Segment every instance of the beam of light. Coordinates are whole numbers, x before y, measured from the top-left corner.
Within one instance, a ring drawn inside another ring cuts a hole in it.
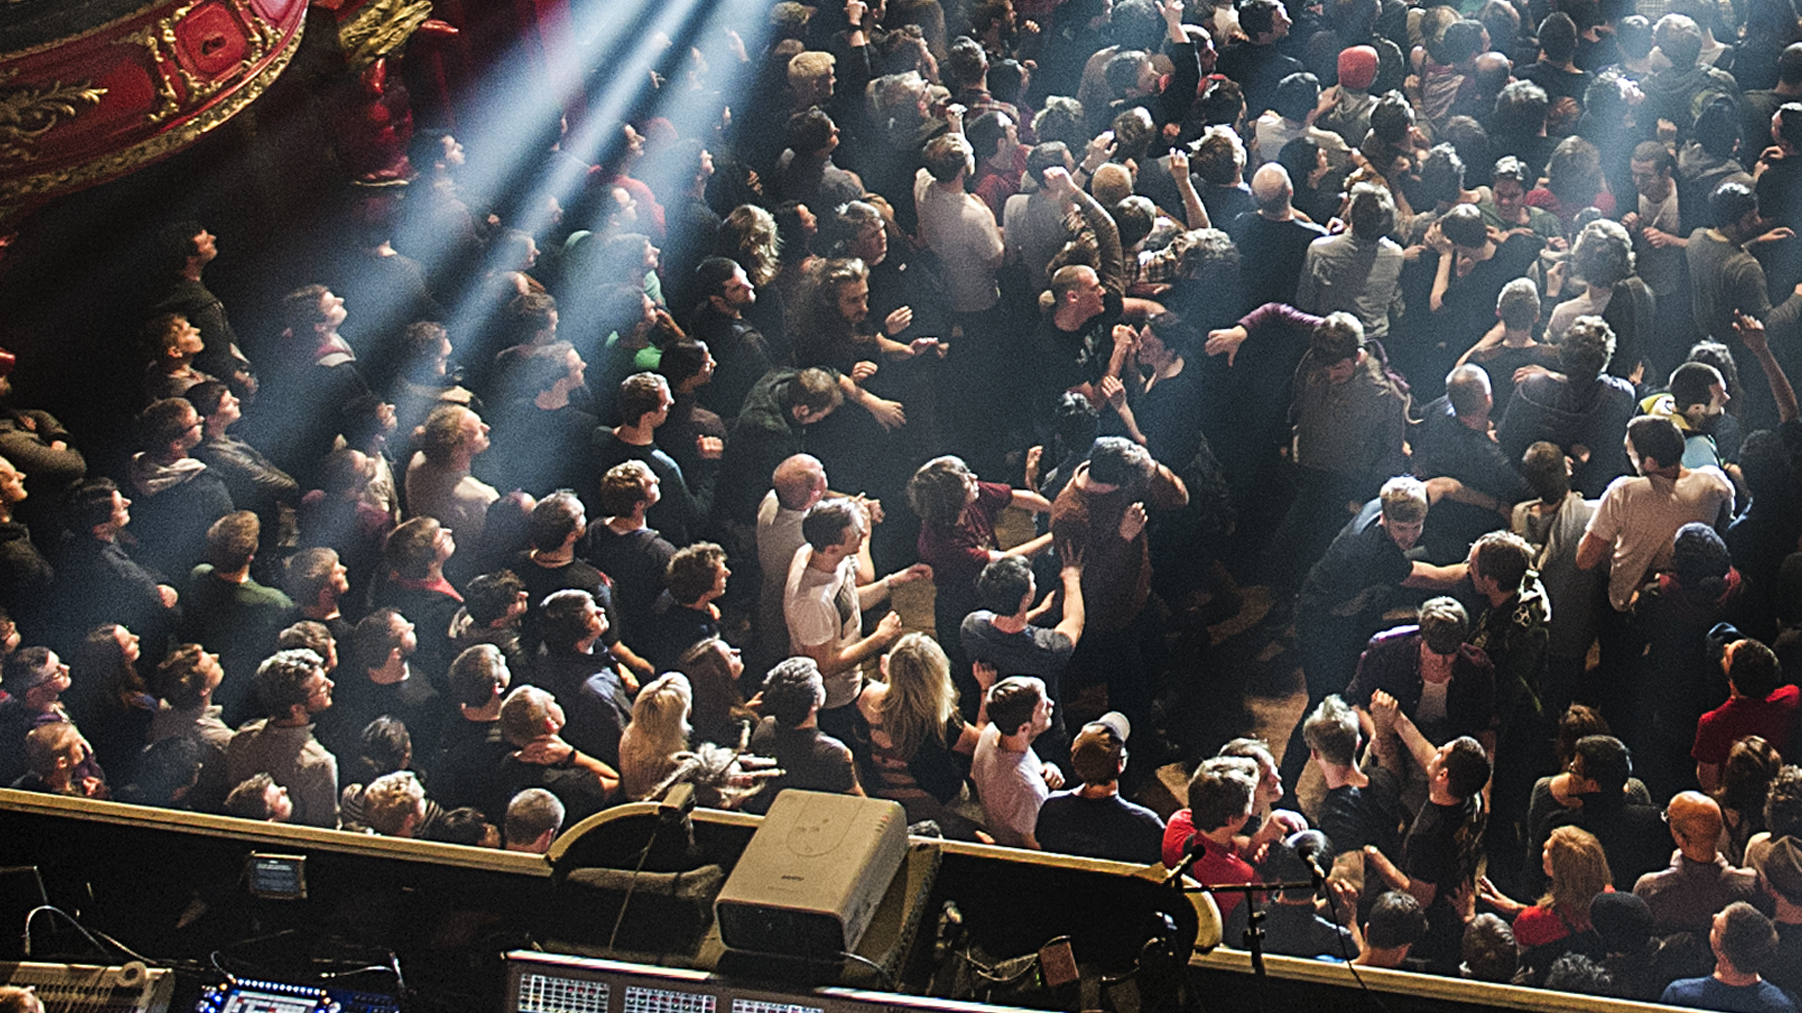
[[[773,28],[763,0],[572,0],[566,32],[517,40],[458,104],[458,138],[465,146],[468,162],[455,174],[458,196],[478,218],[493,208],[504,227],[554,241],[573,230],[594,227],[596,202],[609,200],[603,180],[624,154],[623,122],[641,123],[655,116],[670,121],[679,137],[694,138],[721,154],[720,117],[746,93]],[[479,266],[455,262],[460,253],[449,235],[421,235],[405,204],[396,245],[420,264],[428,278],[458,278],[449,288],[439,285],[455,359],[486,372],[499,345],[496,315],[505,305],[488,279],[491,273],[521,266],[504,260],[515,247],[498,243]],[[376,374],[400,357],[399,338],[407,320],[396,320],[390,334],[365,333],[360,351]],[[583,446],[532,447],[529,462],[507,462],[511,474],[533,473],[533,464],[588,458]],[[607,333],[576,332],[571,305],[564,305],[562,340],[572,340],[593,368]],[[643,171],[670,164],[653,158],[633,173],[660,195],[688,189]],[[399,306],[367,305],[347,307],[356,318],[390,320],[404,312]],[[503,425],[514,406],[505,392],[495,391],[487,410],[490,421]],[[553,222],[553,197],[565,202],[576,197],[584,219]],[[726,30],[741,31],[747,62],[727,55]],[[690,86],[696,50],[705,53],[709,68],[702,87]],[[593,288],[575,279],[574,303]],[[595,475],[584,478],[584,496],[592,496]],[[548,151],[555,142],[565,158]],[[588,166],[603,167],[592,178]]]
[[[771,26],[756,0],[677,0],[671,4],[650,0],[591,0],[571,5],[569,38],[548,41],[542,66],[530,57],[530,42],[521,40],[496,68],[516,68],[491,74],[461,121],[477,125],[462,135],[471,157],[459,176],[460,191],[472,210],[503,208],[504,225],[538,236],[551,224],[550,196],[567,197],[586,186],[584,164],[609,165],[619,158],[625,140],[617,124],[655,114],[669,118],[681,136],[708,136],[717,101],[684,89],[690,46],[742,25],[748,53],[760,53]],[[450,306],[448,325],[454,342],[482,324],[489,305],[474,285]],[[727,101],[739,94],[757,63],[715,60],[710,82]],[[575,157],[552,161],[545,154],[567,109],[579,111],[560,147]],[[433,276],[449,252],[441,248],[406,250]],[[653,70],[666,80],[662,90],[652,89]],[[668,47],[652,44],[659,35],[670,40]],[[646,180],[660,193],[664,180]]]

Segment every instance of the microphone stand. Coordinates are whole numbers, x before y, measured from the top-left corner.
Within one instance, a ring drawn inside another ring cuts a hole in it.
[[[1242,895],[1247,906],[1247,926],[1243,938],[1246,948],[1250,952],[1252,968],[1257,985],[1258,1007],[1261,1012],[1264,1008],[1264,994],[1267,987],[1267,975],[1263,951],[1265,913],[1255,899],[1255,894],[1294,890],[1313,892],[1324,887],[1325,875],[1318,865],[1310,862],[1312,876],[1310,880],[1291,882],[1251,882],[1208,884],[1185,886],[1182,881],[1205,851],[1199,848],[1189,852],[1175,869],[1170,872],[1165,882],[1180,892],[1237,893]]]

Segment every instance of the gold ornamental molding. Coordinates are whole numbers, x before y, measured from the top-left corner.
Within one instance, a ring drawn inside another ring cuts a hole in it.
[[[30,162],[38,159],[37,140],[66,120],[71,120],[92,107],[97,107],[108,89],[93,87],[91,80],[65,85],[58,80],[44,84],[9,88],[0,86],[0,167]],[[15,75],[15,70],[0,81]]]
[[[247,80],[222,100],[193,117],[132,146],[91,161],[59,170],[0,180],[0,219],[4,219],[31,201],[83,188],[123,174],[181,150],[224,123],[261,95],[293,58],[299,46],[304,27],[303,21],[288,42],[259,73]]]
[[[161,124],[186,109],[203,105],[241,76],[250,72],[263,60],[278,40],[277,29],[250,11],[248,0],[222,0],[222,5],[234,15],[244,32],[246,51],[237,66],[208,80],[197,76],[176,58],[177,35],[176,26],[198,5],[212,0],[193,0],[144,29],[122,37],[116,42],[144,46],[149,54],[157,81],[158,107],[145,117],[150,124]],[[178,78],[183,86],[179,93],[174,83]]]
[[[431,0],[374,0],[341,26],[338,31],[338,38],[344,61],[351,70],[357,71],[399,47],[432,15]]]

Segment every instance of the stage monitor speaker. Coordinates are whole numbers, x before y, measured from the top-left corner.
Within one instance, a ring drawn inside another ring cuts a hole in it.
[[[907,845],[905,812],[897,802],[837,794],[790,790],[778,794],[715,901],[715,911],[724,944],[732,949],[807,958],[834,955],[855,950],[903,860]]]

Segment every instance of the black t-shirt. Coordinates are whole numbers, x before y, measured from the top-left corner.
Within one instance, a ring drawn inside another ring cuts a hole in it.
[[[1043,371],[1049,391],[1060,392],[1085,384],[1097,382],[1105,374],[1112,351],[1112,326],[1121,319],[1124,304],[1121,296],[1110,291],[1105,296],[1102,311],[1082,324],[1077,331],[1066,331],[1056,326],[1053,315],[1043,315],[1037,341]]]
[[[759,723],[750,740],[750,751],[757,755],[775,758],[785,774],[768,782],[765,789],[744,805],[746,812],[766,813],[776,794],[788,788],[835,793],[848,793],[857,785],[852,753],[841,741],[814,728],[780,728],[774,717],[766,717]]]
[[[521,791],[531,788],[544,788],[564,804],[566,810],[563,827],[568,828],[608,805],[610,800],[596,774],[581,768],[562,768],[524,763],[509,753],[501,762],[496,784],[501,790],[492,797],[499,803],[495,811],[483,810],[492,823],[504,819],[508,802]]]
[[[1477,340],[1494,322],[1495,306],[1502,287],[1509,281],[1524,274],[1534,262],[1545,243],[1535,236],[1515,234],[1499,244],[1489,258],[1474,265],[1468,274],[1458,278],[1454,267],[1441,312],[1432,315],[1431,334],[1446,343],[1453,359]],[[1437,260],[1429,265],[1436,271]]]
[[[1268,302],[1293,304],[1303,264],[1309,244],[1327,233],[1320,226],[1298,220],[1274,221],[1254,212],[1241,213],[1225,227],[1241,254],[1242,312],[1248,312]]]
[[[608,628],[601,638],[602,645],[611,646],[621,639],[622,620],[615,606],[613,591],[607,579],[597,567],[579,557],[562,566],[544,567],[533,561],[529,551],[520,551],[511,560],[511,570],[520,577],[527,595],[527,611],[521,622],[520,633],[521,648],[529,656],[535,656],[542,639],[540,627],[543,601],[560,590],[580,590],[589,592],[603,611],[608,622]]]
[[[1595,76],[1585,71],[1569,72],[1552,66],[1542,61],[1521,69],[1517,74],[1518,78],[1538,85],[1545,90],[1552,105],[1556,105],[1560,98],[1570,97],[1580,105],[1584,102],[1586,89]]]
[[[1436,974],[1442,971],[1448,959],[1455,968],[1462,937],[1461,920],[1450,899],[1460,884],[1473,880],[1481,853],[1484,818],[1480,794],[1460,804],[1444,805],[1429,801],[1423,805],[1404,841],[1402,871],[1410,878],[1436,887],[1435,899],[1427,908],[1429,934],[1417,952]]]
[[[513,752],[514,748],[503,736],[498,722],[470,722],[460,718],[444,732],[441,752],[433,759],[431,769],[431,797],[449,810],[467,805],[479,808],[493,823],[504,816],[504,809],[492,813],[489,808],[504,801],[496,798],[498,790],[497,774],[502,760]]]
[[[590,524],[581,554],[613,581],[612,594],[624,625],[617,636],[631,636],[648,621],[652,605],[665,587],[667,566],[676,549],[653,528],[645,527],[621,536],[599,520]]]
[[[672,670],[682,654],[696,643],[720,634],[719,622],[704,608],[698,609],[679,604],[666,589],[654,603],[649,623],[642,636],[635,633],[636,648],[660,671]]]
[[[1391,858],[1399,853],[1400,837],[1399,833],[1400,819],[1398,800],[1393,793],[1380,790],[1372,774],[1373,783],[1363,788],[1346,785],[1328,790],[1316,812],[1316,826],[1326,834],[1336,853],[1344,853],[1372,844]]]
[[[402,721],[407,727],[415,756],[426,762],[437,752],[440,732],[449,706],[423,675],[414,673],[401,682],[385,685],[373,683],[358,665],[342,672],[336,683],[333,706],[321,716],[315,736],[337,756],[341,770],[354,771],[361,746],[363,728],[377,717],[388,716]]]

